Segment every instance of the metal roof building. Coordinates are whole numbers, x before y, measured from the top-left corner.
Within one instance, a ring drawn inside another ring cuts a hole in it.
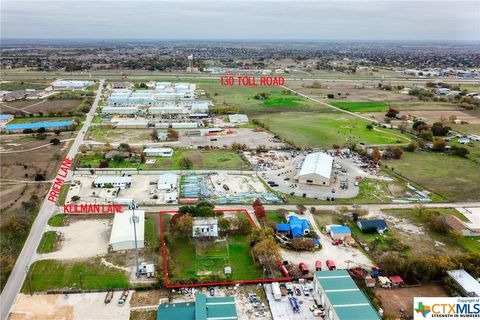
[[[118,107],[106,106],[102,108],[102,114],[136,114],[139,112],[139,108],[137,107],[127,107],[129,106],[122,107]]]
[[[38,129],[44,127],[42,128],[48,129],[61,128],[65,128],[65,129],[73,125],[73,121],[71,120],[67,120],[65,121],[50,121],[32,122],[22,123],[12,124],[8,124],[5,126],[5,130],[8,131],[14,131],[28,129]]]
[[[196,293],[195,298],[195,302],[187,302],[171,304],[160,304],[157,310],[157,320],[208,320],[212,319],[219,320],[234,320],[238,319],[234,297],[208,297],[204,294],[200,293]]]
[[[178,181],[178,177],[176,174],[172,173],[166,173],[159,176],[157,184],[157,189],[164,190],[172,190],[177,188]]]
[[[93,183],[95,187],[102,188],[106,186],[104,185],[111,185],[114,187],[118,187],[123,188],[130,187],[132,183],[132,178],[128,176],[119,176],[103,175],[99,175],[96,179],[95,177],[94,183]]]
[[[325,153],[318,152],[316,153],[312,153],[307,155],[303,163],[297,179],[299,183],[311,184],[320,185],[330,185],[330,181],[332,169],[333,161],[333,157]]]
[[[247,115],[243,114],[233,114],[228,116],[229,118],[229,122],[232,123],[248,123],[249,121]]]
[[[109,244],[113,251],[135,249],[134,217],[135,213],[136,227],[137,248],[143,248],[144,246],[145,213],[143,210],[127,210],[121,213],[116,213],[114,219]]]
[[[470,297],[480,297],[480,283],[467,272],[462,269],[458,270],[451,270],[446,272],[456,283],[459,288],[465,296]]]
[[[357,286],[346,270],[332,270],[330,271],[319,271],[315,272],[314,283],[314,288],[315,294],[319,296],[320,302],[325,308],[326,315],[326,319],[333,320],[381,320],[379,315],[368,299]]]

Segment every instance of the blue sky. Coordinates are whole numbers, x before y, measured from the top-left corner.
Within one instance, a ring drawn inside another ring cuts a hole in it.
[[[348,1],[231,1],[179,1],[69,0],[32,1],[18,0],[1,0],[1,38],[61,38],[122,39],[301,39],[344,40],[480,40],[480,1],[388,1],[366,1],[362,0]]]

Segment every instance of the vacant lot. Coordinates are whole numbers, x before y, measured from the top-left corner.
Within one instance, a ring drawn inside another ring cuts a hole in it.
[[[0,91],[7,91],[24,90],[29,89],[42,90],[50,86],[50,82],[25,82],[21,81],[23,82],[8,82],[0,83]]]
[[[57,100],[23,100],[11,102],[1,103],[0,106],[0,111],[8,113],[15,113],[14,109],[18,109],[17,113],[23,113],[20,111],[25,111],[24,113],[40,114],[40,112],[46,115],[48,115],[53,112],[59,114],[63,113],[67,114],[70,112],[80,111],[78,109],[81,104],[82,100],[66,99],[64,100],[61,99]]]
[[[374,290],[375,296],[382,302],[382,307],[386,313],[393,315],[398,319],[401,315],[400,310],[401,308],[405,310],[405,314],[409,315],[413,317],[413,297],[448,297],[449,295],[446,289],[440,284],[435,284],[431,283],[420,287],[388,289],[380,288],[375,288]]]
[[[319,147],[330,147],[334,144],[342,146],[350,141],[354,141],[367,144],[387,144],[404,143],[409,142],[407,138],[403,136],[397,131],[382,129],[369,130],[365,127],[370,122],[349,115],[338,112],[305,113],[295,112],[278,113],[274,116],[263,116],[256,118],[261,122],[270,130],[298,146]]]
[[[439,194],[452,201],[471,201],[480,199],[480,179],[477,178],[480,171],[480,165],[470,160],[452,156],[448,156],[437,153],[429,152],[423,152],[411,153],[405,152],[400,160],[388,160],[383,163],[390,168],[394,168],[395,172],[400,174],[418,184]]]
[[[182,165],[182,159],[187,158],[191,160],[192,164],[191,169],[249,169],[249,167],[235,151],[223,150],[200,150],[176,149],[173,156],[169,158],[165,157],[146,157],[147,161],[153,159],[155,160],[155,164],[141,164],[137,161],[134,161],[127,159],[120,161],[109,160],[109,168],[138,168],[146,170],[150,169],[167,170],[177,170],[186,169]],[[79,163],[81,167],[87,167],[98,168],[103,157],[98,155],[82,155],[80,158]]]
[[[365,102],[361,102],[339,101],[334,101],[329,103],[332,105],[351,112],[385,112],[389,109],[389,104],[384,102],[371,101]]]
[[[130,286],[124,271],[104,266],[99,259],[91,259],[87,261],[62,262],[54,260],[43,260],[35,262],[30,268],[22,292],[27,293],[30,289],[30,285],[33,292],[42,292],[57,289],[80,289],[83,283],[83,289],[102,289],[125,288]]]

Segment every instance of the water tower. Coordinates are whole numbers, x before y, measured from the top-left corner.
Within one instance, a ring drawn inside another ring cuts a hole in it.
[[[193,61],[194,59],[193,54],[191,54],[187,57],[188,63],[187,72],[193,72]]]

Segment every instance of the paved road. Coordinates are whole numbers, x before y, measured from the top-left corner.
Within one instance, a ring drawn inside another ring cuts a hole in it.
[[[0,297],[0,320],[6,320],[17,295],[20,291],[28,269],[31,264],[36,260],[36,250],[39,244],[43,234],[47,226],[48,220],[57,210],[57,206],[45,197],[38,214],[31,228],[30,233],[18,258],[11,274]],[[70,148],[67,157],[72,158],[76,155],[80,146],[84,140],[85,133],[90,125],[94,116],[95,111],[99,103],[104,82],[103,78],[96,93],[96,97],[89,112],[86,116],[84,124]],[[71,177],[71,170],[67,179]]]

